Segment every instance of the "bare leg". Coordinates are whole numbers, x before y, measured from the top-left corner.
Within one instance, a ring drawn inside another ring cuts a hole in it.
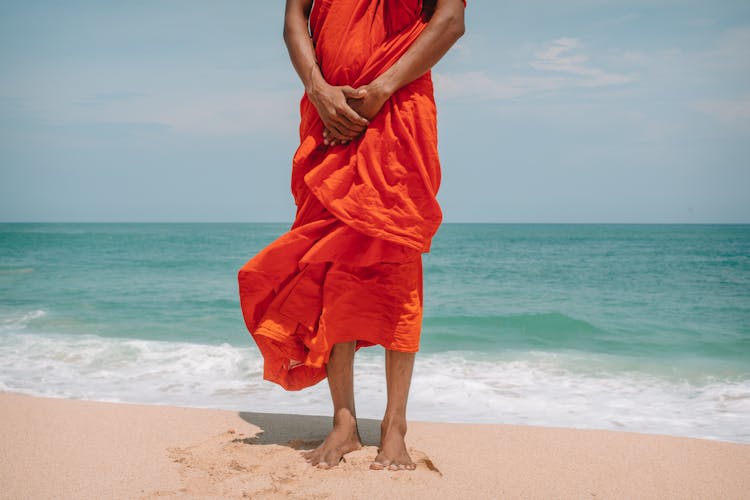
[[[333,422],[333,429],[321,445],[312,451],[303,452],[303,456],[313,465],[322,468],[328,468],[336,466],[340,461],[344,454],[361,448],[361,440],[358,432],[354,402],[353,379],[353,366],[356,341],[344,343],[338,343],[333,346],[329,360],[326,366],[328,382],[334,407]]]
[[[372,469],[406,470],[412,470],[416,467],[409,455],[405,443],[405,435],[407,430],[406,413],[406,408],[415,357],[415,353],[410,353],[386,350],[385,363],[388,401],[384,417],[381,426],[381,440],[379,452],[371,466]]]

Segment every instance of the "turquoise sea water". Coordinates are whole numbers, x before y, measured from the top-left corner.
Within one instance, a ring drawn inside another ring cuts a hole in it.
[[[409,404],[409,417],[420,420],[506,423],[625,430],[750,442],[750,225],[496,224],[443,224],[424,258],[425,320]],[[286,392],[261,378],[261,359],[243,323],[238,302],[236,272],[250,257],[289,228],[289,224],[177,224],[0,224],[0,389],[49,396],[326,415],[330,412],[326,382],[300,392]],[[355,364],[358,414],[374,419],[386,406],[381,347],[360,350]]]

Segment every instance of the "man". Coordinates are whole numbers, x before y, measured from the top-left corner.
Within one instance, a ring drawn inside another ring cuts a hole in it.
[[[264,356],[264,377],[290,390],[303,389],[327,377],[334,407],[333,430],[319,447],[303,454],[311,464],[325,468],[337,465],[345,454],[362,446],[357,428],[353,384],[353,359],[357,348],[379,344],[386,349],[385,365],[388,401],[381,427],[381,443],[371,469],[415,469],[405,444],[407,399],[422,322],[422,253],[429,251],[431,240],[443,218],[435,197],[440,184],[436,116],[430,69],[464,33],[464,0],[286,0],[284,37],[293,65],[306,89],[301,102],[300,145],[294,156],[291,187],[298,210],[292,228],[245,264],[238,274],[242,312],[248,328]]]

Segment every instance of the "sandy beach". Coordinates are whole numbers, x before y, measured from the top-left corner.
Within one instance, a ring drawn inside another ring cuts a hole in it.
[[[377,451],[378,421],[362,420],[360,424],[365,447],[346,456],[346,461],[329,471],[312,468],[300,455],[300,450],[312,448],[324,439],[331,420],[327,417],[257,413],[32,397],[13,393],[0,393],[1,498],[262,498],[588,498],[593,499],[634,498],[704,498],[741,499],[750,495],[750,445],[708,440],[626,432],[505,425],[454,424],[411,422],[406,440],[417,466],[417,471],[373,471],[368,468]]]

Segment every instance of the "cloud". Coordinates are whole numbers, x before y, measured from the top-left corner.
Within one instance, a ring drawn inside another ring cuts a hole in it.
[[[653,106],[670,106],[670,114],[674,117],[681,112],[686,119],[696,119],[692,113],[697,112],[710,119],[708,124],[728,126],[736,132],[750,133],[750,60],[747,56],[747,48],[750,44],[750,26],[740,26],[717,31],[714,38],[703,45],[689,49],[678,46],[669,46],[649,51],[625,51],[619,59],[648,77],[638,88],[641,97],[649,99]]]
[[[726,99],[704,100],[693,102],[693,108],[710,116],[720,122],[731,125],[750,125],[750,93],[735,99]]]
[[[301,92],[284,89],[230,89],[202,92],[198,89],[186,89],[172,92],[156,89],[150,92],[139,92],[127,90],[85,91],[69,95],[18,98],[14,101],[7,98],[0,102],[0,110],[10,110],[12,103],[28,120],[57,127],[71,126],[79,129],[83,126],[110,128],[118,123],[126,127],[132,124],[157,124],[163,129],[182,134],[205,136],[232,135],[247,135],[257,133],[287,133],[298,126],[298,109]]]
[[[527,94],[531,88],[549,82],[543,79],[536,83],[519,78],[494,79],[483,72],[449,73],[435,73],[434,79],[439,97],[445,99],[459,98],[464,97],[497,100],[509,99]]]
[[[657,77],[673,80],[684,85],[686,77],[700,84],[721,82],[721,89],[726,90],[726,84],[750,86],[750,60],[747,56],[747,48],[750,44],[750,25],[740,27],[733,27],[717,33],[714,39],[703,46],[688,50],[678,45],[674,45],[646,50],[630,50],[622,52],[617,58],[623,63],[641,69],[652,80]]]
[[[689,63],[696,63],[700,64],[710,71],[726,71],[734,76],[744,84],[748,84],[750,80],[750,60],[747,56],[747,48],[750,44],[750,26],[742,26],[728,29],[722,33],[714,47],[704,51],[699,51],[691,58],[696,60]]]
[[[163,123],[170,126],[174,131],[200,135],[250,134],[260,132],[287,132],[295,129],[298,123],[298,108],[300,93],[291,91],[251,90],[245,90],[234,92],[216,92],[208,94],[196,94],[176,95],[168,99],[161,95],[158,100],[145,100],[138,105],[120,106],[116,109],[110,108],[108,115],[110,119],[126,121],[149,121]]]
[[[124,90],[118,90],[114,91],[100,92],[75,102],[73,104],[86,107],[89,106],[100,106],[115,102],[129,102],[148,95],[142,92],[136,92]]]
[[[459,98],[466,98],[492,100],[503,100],[540,92],[554,92],[576,88],[592,88],[626,84],[635,80],[635,76],[606,71],[591,64],[587,55],[581,52],[583,46],[579,39],[567,37],[561,37],[545,44],[535,52],[532,60],[524,64],[520,68],[531,68],[514,75],[495,76],[483,71],[477,71],[458,73],[435,73],[435,83],[440,97],[448,99]]]
[[[547,45],[535,54],[535,59],[528,64],[533,68],[541,71],[554,72],[570,75],[576,78],[563,82],[573,86],[594,87],[627,83],[634,80],[633,76],[608,72],[599,68],[591,67],[588,63],[588,57],[580,53],[571,53],[582,47],[579,40],[574,38],[559,38],[547,44]]]

